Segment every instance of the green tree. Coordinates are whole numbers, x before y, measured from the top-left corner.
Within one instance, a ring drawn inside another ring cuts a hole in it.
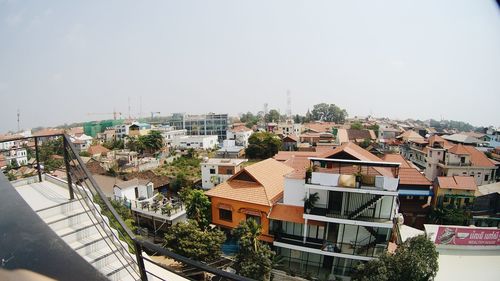
[[[279,122],[280,120],[280,116],[281,116],[279,112],[275,109],[271,109],[265,116],[265,121],[269,123],[270,122]]]
[[[222,253],[221,251],[221,247],[226,238],[223,232],[217,229],[200,229],[197,222],[193,220],[189,220],[184,222],[180,222],[170,227],[165,234],[165,238],[164,247],[169,250],[186,257],[199,261],[208,262],[216,260],[220,258]]]
[[[435,277],[438,270],[438,253],[433,242],[428,239],[425,235],[420,235],[409,239],[399,246],[394,254],[387,254],[383,255],[377,260],[373,260],[357,267],[356,271],[353,275],[352,279],[356,281],[369,281],[373,280],[392,281],[414,280],[417,281],[427,281],[431,280]]]
[[[145,150],[151,153],[153,153],[159,151],[163,146],[163,138],[160,132],[159,131],[151,130],[147,135],[139,137],[139,142],[141,142]]]
[[[211,203],[209,198],[205,194],[202,190],[197,190],[191,189],[189,192],[185,198],[186,198],[185,202],[186,206],[186,214],[188,218],[193,220],[197,222],[199,226],[203,229],[207,228],[210,222],[210,217]]]
[[[351,125],[350,129],[360,130],[364,129],[362,124],[358,121],[357,121],[352,124]]]
[[[334,104],[319,103],[313,106],[313,110],[311,112],[311,116],[313,120],[319,121],[323,121],[339,123],[344,123],[345,119],[348,115],[346,110],[340,108]]]
[[[81,151],[79,154],[79,156],[84,157],[90,157],[91,156],[89,152],[85,151]]]
[[[449,205],[444,208],[438,208],[432,209],[429,215],[429,221],[434,224],[453,225],[467,225],[470,218],[470,216],[465,209],[458,208],[453,205]]]
[[[249,128],[251,128],[259,122],[259,116],[252,114],[254,113],[248,112],[245,115],[245,113],[241,115],[240,120],[243,123]]]
[[[275,135],[271,133],[265,132],[258,132],[251,135],[249,139],[249,144],[245,152],[247,157],[251,159],[266,159],[271,157],[275,155],[282,146],[282,141]]]
[[[379,135],[379,125],[377,124],[373,124],[375,125],[368,126],[367,129],[372,130],[373,130],[378,138]]]
[[[233,235],[239,239],[239,250],[234,265],[237,272],[240,275],[258,280],[270,280],[273,261],[276,261],[275,257],[275,253],[271,250],[267,244],[262,243],[259,239],[262,229],[260,225],[253,219],[249,219],[241,222],[233,231]]]

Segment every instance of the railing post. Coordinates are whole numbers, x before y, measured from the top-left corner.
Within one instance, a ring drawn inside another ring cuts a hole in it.
[[[38,137],[35,137],[35,153],[37,166],[37,170],[39,182],[42,182],[42,177],[40,164],[39,157]]]
[[[144,261],[142,255],[142,247],[138,242],[134,240],[135,251],[137,262],[138,265],[141,278],[141,281],[146,281],[148,280],[145,268]]]
[[[70,200],[74,199],[74,194],[71,176],[70,173],[70,166],[68,149],[68,145],[67,141],[68,141],[65,136],[62,136],[63,140],[64,161],[65,163],[67,180],[70,198]]]

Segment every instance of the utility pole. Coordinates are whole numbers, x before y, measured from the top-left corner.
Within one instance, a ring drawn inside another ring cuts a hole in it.
[[[18,107],[17,112],[17,130],[19,133],[20,129],[20,111]]]

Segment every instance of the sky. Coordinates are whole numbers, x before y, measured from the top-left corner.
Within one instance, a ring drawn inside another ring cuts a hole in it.
[[[213,112],[234,114],[264,110],[264,103],[285,113],[287,108],[287,92],[290,93],[292,114],[303,114],[317,103],[333,103],[347,110],[350,116],[372,115],[377,117],[462,120],[477,126],[491,125],[500,126],[500,10],[494,0],[344,1],[234,1],[16,1],[0,0],[0,132],[17,129],[17,109],[20,113],[20,127],[25,128],[111,118],[112,114],[92,115],[88,113],[110,113],[116,110],[127,117],[129,104],[131,117],[149,116],[152,111],[167,115],[174,112],[201,113]]]

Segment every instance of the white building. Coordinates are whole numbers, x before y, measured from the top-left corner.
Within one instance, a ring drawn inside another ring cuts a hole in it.
[[[154,130],[156,130],[160,132],[163,138],[166,145],[171,145],[175,137],[187,136],[187,130],[185,129],[175,129],[174,127],[166,125],[167,126],[163,126],[154,128]]]
[[[8,156],[5,157],[8,164],[15,165],[14,163],[15,163],[19,166],[26,165],[28,162],[27,154],[27,150],[23,148],[16,148],[18,149],[14,149],[9,152]]]
[[[317,157],[306,158],[314,168],[312,172],[298,170],[286,176],[284,190],[283,202],[275,205],[269,216],[271,220],[270,229],[274,232],[275,238],[273,244],[276,248],[278,254],[284,258],[283,264],[285,268],[307,272],[322,279],[330,278],[334,275],[338,276],[349,277],[357,265],[376,258],[387,251],[394,224],[393,220],[397,212],[397,190],[399,179],[398,171],[399,163],[385,162],[374,155],[354,144],[348,143]],[[313,196],[318,200],[309,201]]]
[[[198,149],[204,149],[204,150],[217,148],[218,144],[219,144],[217,135],[211,135],[207,136],[203,135],[195,135],[191,136],[178,136],[173,138],[172,145],[173,147],[181,149],[187,149],[191,148]]]
[[[136,178],[128,181],[122,181],[116,182],[113,188],[114,197],[117,198],[132,200],[140,200],[147,199],[153,197],[153,183],[149,181]]]
[[[205,189],[209,189],[225,181],[235,174],[241,170],[243,163],[249,161],[246,159],[227,159],[214,158],[210,159],[207,159],[200,163],[202,176],[202,187]]]
[[[242,146],[246,148],[248,145],[248,141],[249,137],[253,134],[253,130],[250,129],[245,126],[237,126],[227,131],[227,140],[234,140],[236,146]]]

